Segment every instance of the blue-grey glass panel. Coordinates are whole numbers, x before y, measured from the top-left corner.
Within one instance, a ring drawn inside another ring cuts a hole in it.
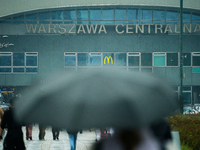
[[[153,20],[165,20],[165,11],[157,10],[153,10]]]
[[[42,12],[44,13],[39,13],[39,20],[50,20],[50,12]]]
[[[90,21],[90,24],[96,24],[100,25],[101,23],[101,21]]]
[[[103,53],[103,65],[105,66],[114,65],[114,53]]]
[[[200,20],[198,21],[192,21],[192,24],[196,24],[199,23],[200,25]]]
[[[101,55],[101,53],[90,53],[90,55]]]
[[[200,73],[200,67],[192,67],[192,73]]]
[[[0,66],[11,66],[11,56],[0,56]]]
[[[52,10],[51,15],[52,20],[63,20],[63,11],[53,11]]]
[[[190,12],[183,12],[183,20],[190,20],[191,16]],[[179,16],[180,18],[180,13]]]
[[[37,14],[26,14],[26,19],[29,20],[37,20]]]
[[[88,24],[88,21],[77,21],[77,24]]]
[[[25,62],[24,64],[24,53],[13,53],[13,66],[24,66]]]
[[[177,20],[178,18],[178,12],[174,11],[166,11],[166,20]]]
[[[191,91],[191,87],[183,87],[183,91]]]
[[[141,66],[152,66],[152,53],[141,53]]]
[[[150,21],[140,21],[140,24],[144,24],[149,23],[147,24],[152,23],[152,20],[148,20]]]
[[[151,20],[152,18],[152,10],[141,10],[140,13],[140,19],[143,20]]]
[[[139,18],[139,13],[138,9],[128,9],[128,20],[138,20]]]
[[[191,53],[183,53],[183,66],[191,66]]]
[[[128,66],[139,66],[139,56],[128,56]]]
[[[37,56],[26,56],[26,66],[37,66]]]
[[[65,11],[64,12],[64,19],[67,20],[76,20],[76,11],[74,10],[67,10]]]
[[[77,10],[77,20],[88,20],[88,10]]]
[[[127,61],[127,53],[117,53],[115,54],[116,58],[115,56],[116,61],[116,65],[119,66],[126,66],[126,61],[127,63],[126,59]]]
[[[75,55],[77,53],[65,53],[65,55]]]
[[[65,56],[65,66],[76,66],[76,56]]]
[[[185,21],[187,20],[183,20],[183,23],[188,24],[192,23],[189,21],[191,20]]]
[[[167,21],[166,19],[166,24],[177,24],[179,22],[177,21]]]
[[[126,21],[115,21],[115,24],[126,24]]]
[[[37,72],[37,68],[26,68],[26,72],[29,73],[36,73]]]
[[[194,52],[191,54],[196,55],[200,55],[200,52]]]
[[[190,92],[184,93],[183,91],[183,104],[191,104],[191,93]]]
[[[193,59],[193,66],[200,66],[200,56],[194,56],[192,57]]]
[[[139,24],[139,21],[128,21],[129,24]]]
[[[63,23],[63,21],[52,21],[52,24],[59,24]]]
[[[93,9],[95,10],[91,9],[90,10],[90,20],[101,20],[101,10],[99,9]]]
[[[90,56],[90,66],[101,66],[101,56]]]
[[[165,66],[165,56],[154,56],[154,66]]]
[[[163,24],[164,26],[165,22],[164,20],[162,21],[153,21],[153,24]]]
[[[126,9],[115,9],[115,20],[126,20]]]
[[[76,21],[64,21],[64,24],[76,24]]]
[[[24,20],[24,15],[20,15],[20,16],[13,17],[13,20]]]
[[[0,24],[11,24],[11,21],[0,21]]]
[[[24,68],[13,68],[13,72],[23,73],[25,70]]]
[[[11,68],[0,68],[0,72],[4,72],[8,73],[11,72]]]
[[[40,24],[50,24],[50,21],[39,21]]]
[[[37,53],[35,52],[28,52],[25,54],[30,55],[37,55]]]
[[[24,24],[24,21],[13,21],[13,24]]]
[[[200,19],[200,13],[192,13],[192,19]]]
[[[167,53],[167,66],[178,66],[178,53]]]
[[[102,24],[114,24],[114,21],[102,21]]]
[[[102,12],[102,20],[114,20],[114,10],[112,9],[103,9]]]
[[[26,21],[27,24],[37,24],[37,21]]]
[[[88,53],[77,53],[77,58],[78,66],[88,66],[88,59],[89,61],[88,57]]]
[[[136,53],[138,52],[134,53],[127,53],[130,55],[139,55],[141,53]]]

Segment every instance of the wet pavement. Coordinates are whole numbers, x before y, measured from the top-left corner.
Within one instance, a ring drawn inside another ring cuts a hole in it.
[[[70,147],[68,135],[66,131],[65,130],[61,131],[59,136],[59,140],[53,140],[52,132],[51,131],[51,127],[47,127],[46,130],[45,140],[43,141],[39,140],[38,134],[39,136],[39,130],[38,125],[34,125],[33,128],[32,136],[33,140],[31,141],[27,141],[26,138],[25,133],[26,135],[25,128],[26,127],[21,128],[23,129],[24,137],[24,141],[26,146],[26,150],[70,150]],[[83,130],[82,134],[78,133],[77,142],[77,150],[89,150],[93,143],[95,142],[96,138],[95,132],[93,129],[91,132],[88,130]],[[3,147],[2,143],[4,142],[2,140],[0,143],[0,149],[4,148]]]

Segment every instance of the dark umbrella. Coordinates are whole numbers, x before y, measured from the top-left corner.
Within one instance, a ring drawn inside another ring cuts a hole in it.
[[[149,74],[128,72],[121,69],[112,69],[87,69],[63,74],[55,76],[45,84],[34,86],[30,89],[22,94],[22,98],[16,102],[16,117],[19,121],[28,122],[35,122],[41,124],[51,125],[60,128],[65,128],[71,130],[79,130],[79,129],[96,127],[98,128],[110,126],[117,128],[128,128],[145,126],[151,123],[160,117],[164,117],[169,115],[177,109],[177,102],[175,98],[175,93],[168,84],[161,80],[160,80]]]

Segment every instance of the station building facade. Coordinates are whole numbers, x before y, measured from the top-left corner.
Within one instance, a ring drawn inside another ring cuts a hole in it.
[[[46,77],[60,70],[72,70],[100,68],[110,66],[117,66],[124,70],[138,72],[147,72],[161,75],[163,79],[172,78],[174,85],[174,90],[178,93],[180,77],[179,73],[180,69],[180,49],[179,45],[180,21],[180,10],[178,1],[170,2],[166,2],[162,1],[158,4],[152,1],[142,1],[133,4],[131,1],[125,1],[120,4],[115,4],[118,2],[110,1],[94,4],[90,1],[80,2],[76,1],[76,5],[72,2],[66,3],[62,1],[55,3],[51,2],[47,7],[47,1],[37,1],[38,5],[31,6],[21,5],[8,11],[3,8],[10,4],[2,4],[0,12],[0,87],[2,90],[2,95],[16,93],[25,87],[30,86],[39,79],[44,83]],[[191,104],[200,103],[200,7],[195,0],[183,8],[183,74],[184,72],[183,86],[184,104]],[[7,89],[14,90],[8,92]],[[26,1],[19,0],[21,3]]]

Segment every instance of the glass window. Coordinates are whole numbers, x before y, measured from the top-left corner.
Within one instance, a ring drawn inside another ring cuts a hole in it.
[[[4,56],[0,55],[0,66],[11,66],[11,56]]]
[[[76,20],[76,14],[75,10],[67,10],[65,11],[64,12],[64,19],[67,20]]]
[[[37,73],[37,68],[26,68],[26,73]]]
[[[117,53],[115,54],[116,64],[118,66],[126,66],[126,64],[127,60],[126,62],[127,57],[127,53]]]
[[[97,55],[100,53],[90,53],[90,66],[101,66],[101,52],[100,55]]]
[[[183,66],[191,66],[191,53],[183,53]]]
[[[183,12],[183,20],[190,20],[191,15],[190,12]],[[180,13],[179,16],[180,18]]]
[[[167,53],[167,66],[178,66],[178,53]]]
[[[53,11],[52,10],[51,15],[52,20],[63,20],[63,11]]]
[[[77,53],[77,60],[78,66],[88,66],[88,53]]]
[[[11,68],[0,68],[0,72],[3,73],[11,73]]]
[[[77,20],[88,20],[88,10],[77,10]]]
[[[65,56],[65,66],[76,66],[76,56]]]
[[[166,11],[166,20],[177,20],[178,14],[178,12],[174,11]]]
[[[138,20],[139,17],[139,13],[138,9],[128,9],[128,20]]]
[[[152,53],[141,53],[141,66],[152,66]]]
[[[37,66],[37,56],[26,56],[26,66]]]
[[[192,69],[192,73],[200,73],[200,67],[193,67]]]
[[[126,9],[115,9],[115,20],[126,20]]]
[[[165,20],[165,11],[157,10],[153,10],[153,20]]]
[[[139,58],[140,54],[138,53],[128,53],[128,66],[139,66],[140,62],[139,63],[140,59]]]
[[[24,53],[13,53],[13,66],[24,66],[25,65],[24,62]]]
[[[90,20],[101,20],[101,10],[99,9],[91,9],[90,12]]]
[[[37,14],[26,14],[26,19],[29,20],[37,20]]]
[[[115,65],[114,64],[114,53],[103,53],[103,66]]]
[[[26,68],[13,68],[13,72],[16,73],[24,73],[25,69]]]
[[[192,19],[198,19],[199,21],[200,17],[200,13],[192,13]]]
[[[200,53],[196,52],[194,53],[192,53],[192,63],[193,61],[192,65],[195,66],[200,66]]]
[[[41,12],[43,13],[39,13],[39,20],[50,20],[50,12]]]
[[[114,20],[114,10],[112,9],[103,9],[102,12],[102,20]]]
[[[24,15],[19,15],[21,16],[17,16],[13,17],[13,20],[24,20]]]
[[[154,66],[165,66],[165,60],[166,54],[164,53],[154,53]]]
[[[191,104],[191,92],[183,92],[183,104]]]
[[[141,8],[140,15],[140,19],[143,20],[152,20],[152,10],[142,10]]]

